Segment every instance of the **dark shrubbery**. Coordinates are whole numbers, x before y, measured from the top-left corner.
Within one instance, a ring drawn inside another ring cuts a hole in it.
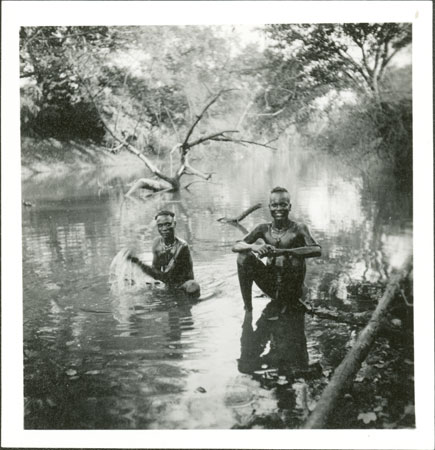
[[[404,98],[396,101],[383,102],[379,104],[372,99],[359,100],[354,104],[346,104],[327,111],[323,118],[323,124],[317,131],[315,138],[316,146],[340,158],[354,167],[360,170],[362,174],[373,174],[381,170],[389,170],[400,183],[407,187],[412,180],[412,101]]]
[[[49,105],[39,111],[34,117],[30,117],[25,123],[22,119],[22,125],[21,129],[23,135],[37,135],[43,138],[53,137],[60,140],[81,139],[90,139],[96,142],[101,142],[105,135],[105,130],[92,104],[84,102],[80,102],[75,104],[55,105]]]

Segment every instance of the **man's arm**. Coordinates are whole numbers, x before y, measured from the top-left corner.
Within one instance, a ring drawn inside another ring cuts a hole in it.
[[[260,257],[265,256],[273,249],[273,246],[266,244],[263,239],[263,244],[254,244],[260,239],[264,237],[263,229],[264,225],[258,225],[240,241],[236,242],[232,249],[233,252],[240,253],[246,253],[252,251],[258,254]]]
[[[183,278],[190,280],[194,280],[193,263],[190,251],[188,245],[183,245],[178,255],[174,259],[174,264],[170,270],[174,271],[176,266],[183,272]]]
[[[278,256],[281,255],[285,255],[302,257],[306,258],[315,257],[321,256],[321,247],[317,244],[312,246],[300,247],[289,249],[274,249],[271,253]]]
[[[165,281],[164,278],[164,274],[163,274],[154,268],[143,262],[138,258],[134,256],[129,253],[127,256],[127,259],[132,262],[136,264],[144,273],[156,279],[161,281]]]
[[[299,247],[290,249],[290,254],[296,256],[306,258],[317,257],[321,256],[321,247],[314,239],[311,235],[308,228],[304,223],[299,226],[299,232],[301,239],[304,243],[304,246]]]

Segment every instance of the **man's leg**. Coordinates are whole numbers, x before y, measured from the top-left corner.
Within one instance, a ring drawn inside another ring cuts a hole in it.
[[[238,275],[241,292],[246,311],[252,311],[252,285],[254,281],[261,290],[267,295],[273,297],[274,293],[274,283],[270,273],[262,262],[251,253],[239,253],[237,261]]]
[[[282,296],[280,301],[291,310],[298,310],[302,311],[307,309],[300,301],[302,297],[304,280],[306,271],[304,260],[293,258],[284,272],[284,275],[282,281],[282,286],[280,290]]]

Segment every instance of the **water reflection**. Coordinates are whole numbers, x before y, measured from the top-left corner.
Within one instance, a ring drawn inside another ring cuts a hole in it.
[[[269,221],[269,212],[265,206],[246,218],[240,228],[218,222],[219,217],[234,216],[257,202],[266,205],[270,188],[280,183],[291,191],[293,219],[306,223],[323,248],[323,258],[307,261],[306,291],[313,303],[359,310],[367,287],[381,289],[386,278],[412,248],[411,207],[400,195],[395,198],[393,189],[381,193],[365,189],[361,180],[346,176],[332,163],[307,151],[302,153],[250,151],[240,161],[228,148],[215,158],[198,162],[198,169],[217,171],[213,178],[219,185],[198,183],[176,195],[165,193],[137,201],[125,200],[122,194],[133,179],[144,174],[141,170],[112,169],[99,173],[26,180],[22,185],[23,197],[35,206],[23,210],[24,380],[26,403],[25,427],[30,428],[228,428],[249,424],[253,413],[274,413],[281,408],[306,408],[306,388],[302,385],[269,388],[255,373],[263,365],[284,371],[306,370],[308,362],[320,361],[324,367],[332,367],[339,362],[352,338],[352,331],[347,325],[331,324],[309,317],[288,316],[276,322],[267,321],[261,314],[268,300],[254,298],[254,316],[244,317],[236,272],[236,256],[229,251],[233,243],[260,222]],[[149,253],[155,233],[153,219],[157,209],[170,209],[178,216],[177,233],[187,241],[192,251],[195,273],[203,292],[215,294],[202,302],[191,304],[158,289],[139,288],[119,295],[111,292],[108,280],[110,263],[120,248],[130,247],[140,254]]]
[[[255,332],[252,323],[253,320],[252,313],[246,312],[242,326],[241,345],[241,353],[238,362],[238,368],[241,373],[252,373],[259,370],[263,367],[269,370],[272,368],[277,369],[281,373],[287,373],[294,369],[308,369],[308,356],[306,339],[305,334],[305,313],[296,311],[279,316],[277,320],[270,320],[270,314],[268,318],[268,306],[266,306],[257,322]]]

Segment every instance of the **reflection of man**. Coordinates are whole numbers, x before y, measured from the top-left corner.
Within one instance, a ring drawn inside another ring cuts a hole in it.
[[[126,257],[130,260],[135,263],[148,275],[167,284],[169,287],[180,288],[191,296],[196,297],[200,297],[200,288],[197,282],[194,281],[193,265],[188,244],[184,241],[175,235],[175,230],[176,222],[174,213],[165,210],[157,213],[155,218],[160,236],[155,239],[152,246],[153,258],[152,266],[147,265],[131,254]]]
[[[258,225],[240,241],[234,245],[233,251],[239,253],[237,261],[239,282],[246,311],[252,311],[252,286],[253,280],[265,294],[272,298],[272,303],[277,311],[282,310],[287,306],[298,308],[303,305],[298,301],[302,295],[302,288],[306,271],[305,258],[320,256],[321,248],[312,237],[306,225],[291,221],[288,216],[291,208],[290,196],[287,190],[281,187],[276,187],[271,191],[269,205],[272,222]],[[259,259],[264,257],[268,257],[266,265]]]
[[[255,332],[252,325],[252,313],[246,312],[242,328],[241,343],[241,354],[238,363],[238,368],[241,373],[252,373],[260,368],[266,363],[268,367],[281,370],[304,370],[308,369],[308,356],[306,339],[305,335],[304,312],[295,312],[294,314],[282,316],[275,322],[269,322],[267,315],[267,307],[266,307],[256,324]],[[265,354],[266,345],[270,344],[269,351]]]

